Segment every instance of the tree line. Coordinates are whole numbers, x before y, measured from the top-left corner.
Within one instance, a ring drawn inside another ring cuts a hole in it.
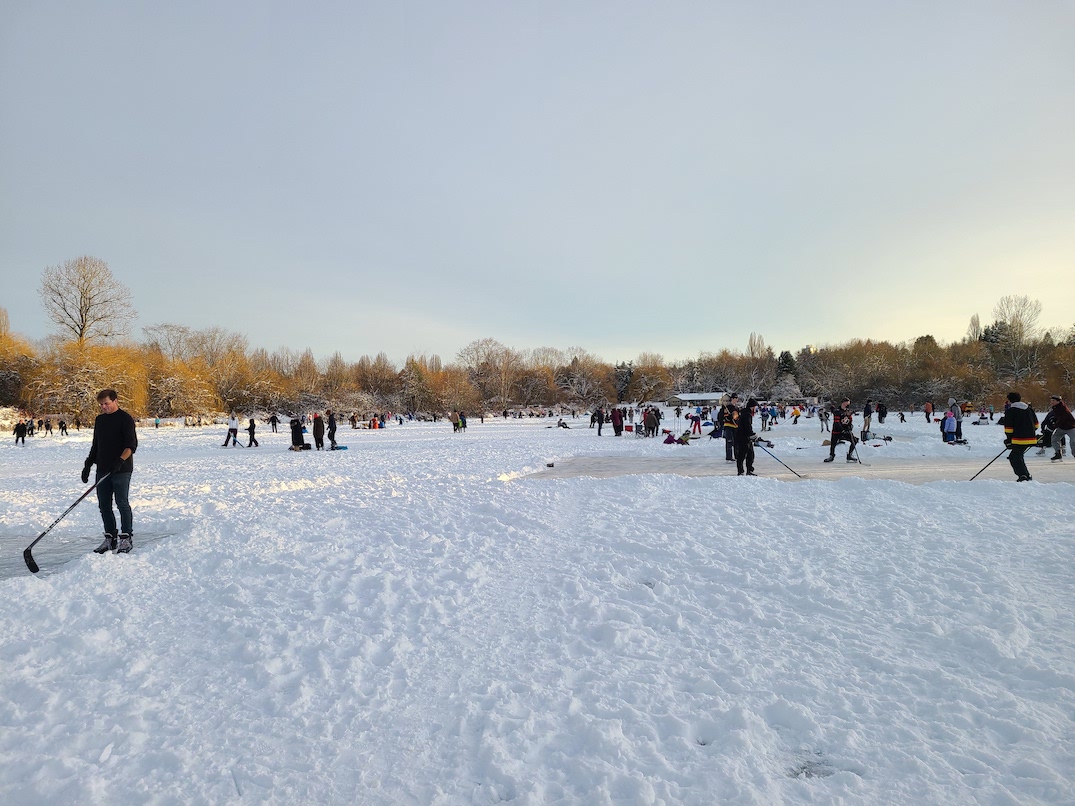
[[[1027,400],[1044,402],[1048,395],[1070,391],[1075,363],[1075,327],[1059,335],[1037,327],[1041,304],[1027,297],[1004,296],[993,309],[993,320],[983,327],[975,314],[962,341],[942,345],[929,334],[901,344],[859,338],[837,345],[807,346],[778,354],[753,332],[745,350],[722,349],[682,361],[666,361],[658,354],[644,353],[631,360],[610,363],[580,347],[515,350],[490,337],[471,342],[446,364],[436,355],[411,355],[397,365],[384,352],[347,362],[338,352],[320,361],[309,350],[251,348],[245,336],[219,327],[196,329],[168,322],[144,328],[141,339],[133,339],[124,327],[135,317],[129,293],[100,259],[86,256],[44,270],[39,296],[57,332],[36,345],[10,331],[7,312],[0,307],[0,405],[17,406],[34,413],[60,413],[90,419],[96,412],[95,393],[102,388],[117,388],[127,409],[139,416],[175,417],[232,411],[289,413],[329,408],[366,415],[382,411],[441,412],[456,409],[473,412],[525,407],[577,407],[659,400],[673,393],[736,390],[742,395],[786,401],[802,397],[872,399],[903,408],[949,397],[999,405],[1008,389],[1018,388]]]

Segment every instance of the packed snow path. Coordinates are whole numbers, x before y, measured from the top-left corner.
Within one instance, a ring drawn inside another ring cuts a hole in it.
[[[703,439],[687,447],[605,435],[528,420],[477,423],[458,435],[446,424],[408,424],[377,432],[340,431],[348,452],[296,454],[286,450],[288,434],[259,434],[261,449],[220,449],[221,429],[142,429],[135,479],[136,549],[130,556],[93,556],[100,520],[92,501],[77,510],[34,550],[44,573],[33,578],[22,565],[21,550],[77,496],[88,432],[0,448],[0,527],[6,604],[0,638],[0,803],[415,803],[823,803],[1070,802],[1075,800],[1075,659],[1072,625],[1075,463],[1028,456],[1032,473],[1055,474],[1055,483],[1016,484],[1003,457],[993,477],[964,481],[1000,450],[999,429],[987,427],[966,449],[943,446],[925,423],[887,429],[901,439],[862,453],[871,468],[840,467],[841,478],[799,482],[658,473],[550,478],[545,473],[576,461],[723,464],[723,443]],[[773,431],[774,453],[800,472],[815,473],[827,451],[805,421]],[[917,485],[869,477],[869,472],[919,462],[925,476]],[[782,468],[759,451],[759,473]]]

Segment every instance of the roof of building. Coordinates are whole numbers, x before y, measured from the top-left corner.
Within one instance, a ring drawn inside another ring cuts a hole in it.
[[[696,402],[719,401],[728,392],[720,391],[697,393],[677,393],[670,396],[667,400],[678,400],[684,402]]]

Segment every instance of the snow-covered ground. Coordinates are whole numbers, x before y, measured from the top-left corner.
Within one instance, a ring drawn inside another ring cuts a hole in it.
[[[817,420],[777,426],[772,453],[809,479],[801,481],[759,450],[757,478],[736,478],[716,439],[681,446],[597,434],[578,419],[565,431],[545,420],[487,421],[454,436],[447,423],[394,425],[383,431],[339,431],[348,452],[289,453],[287,433],[259,433],[260,449],[221,449],[223,428],[142,430],[132,491],[136,528],[134,554],[96,556],[100,517],[89,499],[34,548],[41,575],[26,572],[21,550],[84,490],[78,479],[90,432],[0,445],[0,789],[0,803],[211,803],[364,804],[727,803],[1014,804],[1075,802],[1075,514],[1075,463],[1028,455],[1035,482],[1019,484],[1002,457],[974,482],[966,481],[1002,449],[999,427],[965,425],[970,446],[948,447],[920,414],[900,425],[894,415],[877,432],[894,438],[861,448],[866,466],[824,465]]]

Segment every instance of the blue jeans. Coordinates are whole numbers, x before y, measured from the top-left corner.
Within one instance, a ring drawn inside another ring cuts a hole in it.
[[[115,515],[112,506],[113,497],[120,513],[121,523],[120,531],[127,534],[133,534],[133,516],[129,501],[129,490],[131,478],[131,473],[123,473],[113,474],[97,484],[96,491],[103,523],[104,531],[112,535],[117,535]]]

